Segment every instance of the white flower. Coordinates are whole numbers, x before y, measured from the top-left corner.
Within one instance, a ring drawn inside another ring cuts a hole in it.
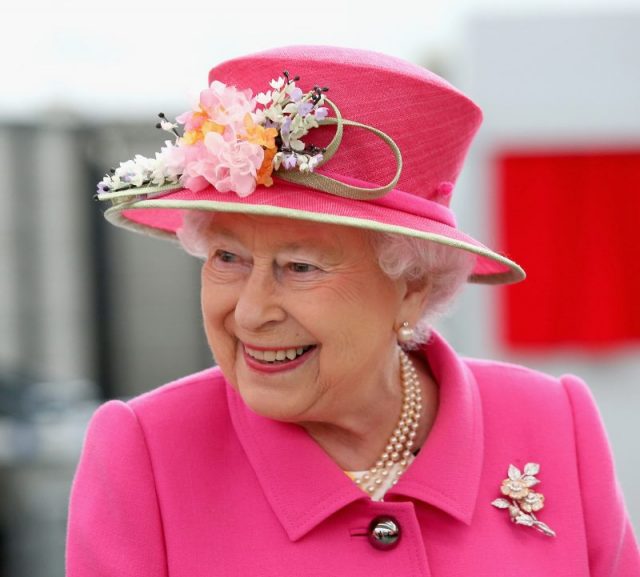
[[[304,117],[304,125],[307,130],[307,131],[312,128],[315,128],[319,126],[319,124],[315,116],[311,114],[308,114],[308,115]]]
[[[121,181],[120,176],[116,173],[112,175],[109,179],[108,183],[112,191],[116,191],[124,188],[128,186],[128,184]]]
[[[266,118],[277,124],[281,124],[284,119],[284,115],[282,114],[282,110],[280,106],[273,106],[264,110],[264,114]]]
[[[277,105],[280,106],[284,101],[287,97],[286,93],[283,91],[273,91],[272,95],[272,99],[273,105]]]
[[[176,123],[172,123],[164,119],[162,119],[159,124],[161,129],[168,132],[173,132],[178,128],[178,124]]]
[[[260,92],[262,93],[257,94],[255,98],[256,102],[260,104],[265,106],[271,102],[272,94],[271,90],[265,93]]]
[[[270,82],[270,86],[276,90],[278,90],[283,87],[285,82],[284,78],[280,77],[276,80],[277,79],[272,79]]]
[[[305,144],[301,141],[290,137],[289,143],[289,147],[293,150],[297,152],[300,152],[304,150],[305,146]]]
[[[280,151],[274,155],[273,161],[272,159],[273,168],[276,172],[280,167],[283,160],[284,154]]]
[[[293,102],[289,102],[284,108],[282,111],[283,113],[292,115],[297,113],[298,109],[298,105],[297,104]]]
[[[309,166],[309,171],[313,171],[323,159],[323,155],[320,153],[311,157],[308,164]]]
[[[265,110],[263,109],[257,109],[252,113],[251,113],[253,121],[256,124],[264,125],[266,121],[266,117]]]

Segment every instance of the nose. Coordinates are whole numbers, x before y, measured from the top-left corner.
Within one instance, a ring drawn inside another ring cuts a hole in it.
[[[259,266],[254,263],[249,274],[245,277],[245,281],[239,292],[234,314],[237,325],[245,330],[255,332],[286,319],[286,313],[282,306],[280,289],[272,266],[266,265]]]

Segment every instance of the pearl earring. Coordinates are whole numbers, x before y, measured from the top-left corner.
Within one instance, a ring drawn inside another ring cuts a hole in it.
[[[412,341],[414,337],[414,329],[410,327],[408,322],[406,320],[402,325],[397,332],[398,342],[402,344],[408,343]]]

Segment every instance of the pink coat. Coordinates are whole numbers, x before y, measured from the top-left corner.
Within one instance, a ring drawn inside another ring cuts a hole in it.
[[[67,547],[67,577],[205,577],[228,576],[285,577],[447,577],[499,577],[640,576],[640,556],[615,477],[610,451],[598,412],[586,386],[572,375],[557,379],[518,366],[460,358],[437,334],[423,351],[440,386],[440,407],[430,436],[413,464],[382,502],[371,502],[299,426],[272,421],[250,412],[217,368],[203,371],[126,402],[112,401],[102,406],[92,418],[72,490]],[[492,507],[510,463],[522,468],[527,461],[541,464],[537,488],[547,499],[537,517],[557,532],[555,539],[509,521],[508,511]],[[366,534],[372,519],[378,516],[394,517],[402,533],[395,549],[374,549]]]

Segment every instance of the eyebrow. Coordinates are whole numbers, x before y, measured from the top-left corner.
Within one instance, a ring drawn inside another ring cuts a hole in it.
[[[218,237],[222,237],[230,240],[234,240],[239,242],[239,239],[229,231],[226,229],[223,228],[219,229],[210,229],[208,232],[208,238]]]
[[[332,259],[343,253],[343,250],[333,244],[329,245],[326,244],[321,247],[314,245],[313,242],[318,240],[312,236],[308,236],[298,241],[298,240],[279,246],[277,251],[286,251],[295,252],[303,250],[309,251],[310,250],[315,253],[323,255]],[[210,238],[220,237],[232,241],[243,244],[241,240],[237,236],[227,229],[223,228],[215,229],[210,232]],[[308,244],[301,244],[304,240],[309,240]]]

